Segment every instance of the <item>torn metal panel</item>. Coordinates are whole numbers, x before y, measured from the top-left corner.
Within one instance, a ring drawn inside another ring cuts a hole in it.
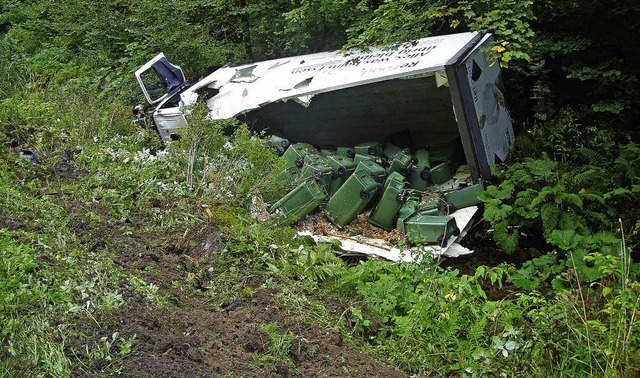
[[[212,119],[227,119],[274,102],[313,96],[317,94],[394,79],[419,75],[444,69],[445,64],[461,49],[477,37],[479,33],[460,33],[450,35],[426,38],[396,46],[371,50],[367,52],[326,52],[273,60],[231,68],[223,68],[202,79],[191,91],[196,91],[199,87],[215,83],[220,93],[207,101]],[[194,96],[188,94],[183,97],[186,106],[193,100]]]

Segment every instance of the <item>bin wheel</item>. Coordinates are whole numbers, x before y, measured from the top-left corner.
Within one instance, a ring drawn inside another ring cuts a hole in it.
[[[373,155],[373,156],[377,155],[377,147],[375,146],[369,146],[368,149],[368,153],[369,155]]]
[[[406,167],[401,167],[399,171],[399,173],[403,176],[407,177],[409,173],[409,169]]]
[[[304,158],[302,157],[297,157],[295,160],[295,165],[298,167],[302,167],[304,164]]]
[[[320,180],[321,179],[323,175],[321,171],[315,171],[313,174],[313,175],[316,180]]]
[[[424,167],[421,172],[420,175],[422,179],[426,180],[431,178],[430,168],[426,167]]]
[[[387,158],[383,157],[382,157],[379,164],[383,167],[385,167],[385,168],[389,166],[389,160]]]
[[[371,177],[376,181],[380,180],[379,179],[379,175],[375,172],[371,172]]]
[[[338,175],[342,175],[346,173],[347,169],[345,168],[347,167],[342,166],[338,167]]]
[[[437,243],[440,247],[444,247],[443,248],[447,246],[447,239],[444,238],[444,235],[437,238]]]
[[[285,152],[285,149],[283,147],[279,147],[277,148],[278,156],[283,156]]]
[[[450,214],[456,211],[456,208],[454,204],[448,203],[447,202],[446,207],[447,214]]]
[[[348,149],[346,152],[346,156],[349,158],[353,159],[355,156],[355,151],[352,149]]]
[[[283,139],[281,143],[281,146],[286,149],[290,144],[290,141],[287,139]]]
[[[371,195],[369,190],[367,189],[362,189],[360,193],[360,197],[363,199],[368,199],[370,196]]]
[[[339,169],[332,168],[331,173],[331,177],[334,178],[340,175]]]
[[[459,236],[460,234],[460,229],[457,227],[456,227],[453,232],[452,235],[455,236]]]
[[[411,161],[413,165],[417,165],[419,161],[418,160],[417,156],[413,155],[411,157]]]
[[[397,194],[396,200],[399,204],[403,204],[406,203],[407,199],[405,195],[401,194],[399,194],[398,196]]]
[[[268,140],[266,143],[267,147],[272,148],[276,147],[275,146],[274,142],[272,140]]]

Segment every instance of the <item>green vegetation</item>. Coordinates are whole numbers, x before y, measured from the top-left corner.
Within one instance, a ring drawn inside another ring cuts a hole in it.
[[[180,278],[166,284],[188,295],[203,292],[213,309],[251,299],[258,286],[276,291],[276,299],[300,322],[343,332],[346,341],[411,375],[629,377],[640,375],[640,292],[638,264],[631,257],[640,247],[640,152],[637,127],[640,92],[638,53],[640,6],[631,1],[431,1],[263,1],[117,2],[57,3],[8,0],[0,3],[0,370],[0,377],[112,376],[122,373],[123,362],[137,353],[138,335],[109,328],[104,320],[132,302],[152,311],[182,300],[152,281],[157,267],[131,268],[132,261],[119,261],[122,246],[137,247],[149,253],[180,254],[190,247],[192,231],[215,225],[225,236],[214,254],[191,257]],[[202,122],[197,108],[183,139],[164,147],[152,131],[132,129],[130,107],[141,99],[131,73],[160,50],[190,73],[200,74],[213,66],[349,46],[395,42],[425,35],[494,28],[498,43],[492,52],[505,68],[511,109],[518,120],[518,144],[507,165],[495,167],[496,180],[483,192],[484,222],[478,227],[491,233],[479,242],[526,259],[523,263],[473,267],[472,273],[438,266],[428,258],[420,264],[395,264],[374,259],[350,265],[335,255],[335,246],[293,238],[293,231],[272,221],[258,222],[246,214],[255,195],[278,191],[278,159],[259,136],[237,122]],[[256,326],[265,339],[253,362],[258,366],[272,364],[297,369],[292,350],[302,342],[297,334],[270,320]],[[149,235],[180,235],[170,250]],[[37,162],[18,155],[20,151],[37,151]],[[102,331],[98,334],[87,332],[87,323]]]

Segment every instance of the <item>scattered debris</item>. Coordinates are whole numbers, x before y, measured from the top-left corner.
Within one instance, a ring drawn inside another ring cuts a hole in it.
[[[267,205],[260,194],[252,197],[252,202],[249,208],[249,215],[253,218],[259,221],[264,221],[269,218],[269,214],[267,210]]]
[[[37,151],[32,151],[24,149],[19,150],[19,156],[23,158],[29,159],[31,161],[32,165],[36,165],[41,162],[40,161],[39,154]]]
[[[200,204],[201,208],[205,211],[209,219],[211,219],[213,216],[213,214],[210,209],[208,205],[206,204]]]
[[[228,313],[229,312],[233,311],[240,307],[244,305],[244,302],[240,301],[236,301],[224,307],[223,310]]]

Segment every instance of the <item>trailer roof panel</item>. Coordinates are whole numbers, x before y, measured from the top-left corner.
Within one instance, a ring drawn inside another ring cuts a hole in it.
[[[184,103],[189,103],[191,98],[195,99],[194,92],[203,87],[218,88],[219,93],[207,101],[211,119],[225,119],[256,109],[273,102],[294,100],[304,106],[308,105],[314,95],[371,83],[400,78],[407,78],[429,74],[443,70],[446,64],[465,50],[469,43],[478,38],[479,32],[471,32],[423,38],[415,41],[387,47],[371,49],[367,51],[338,51],[318,53],[278,59],[232,67],[221,68],[199,82],[183,94]]]

